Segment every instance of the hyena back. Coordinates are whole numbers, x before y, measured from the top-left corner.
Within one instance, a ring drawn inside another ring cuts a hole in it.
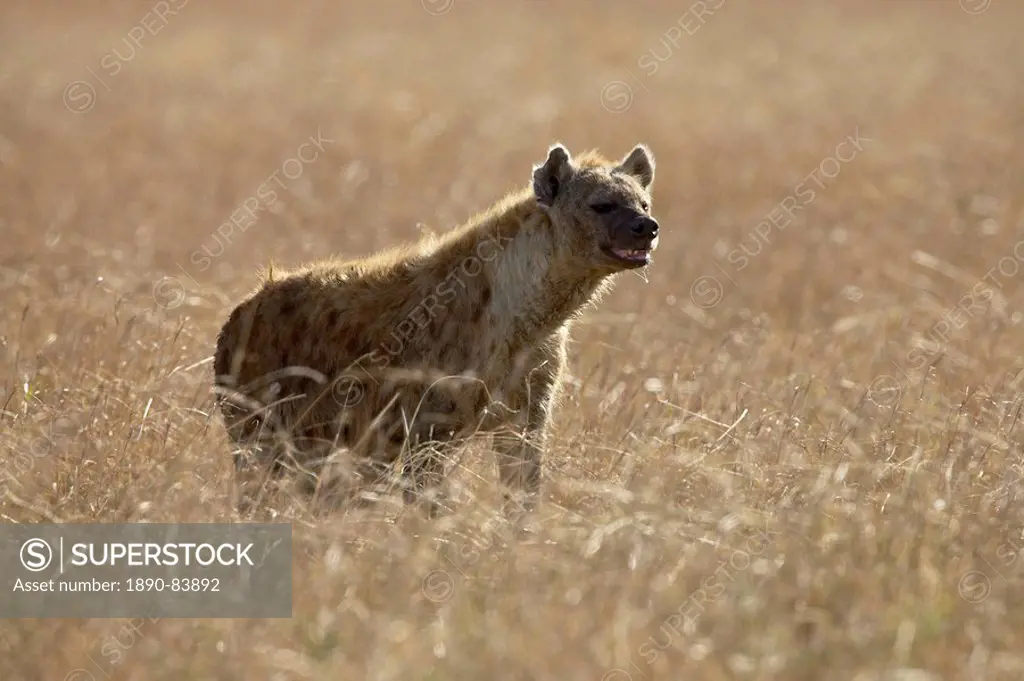
[[[564,373],[570,323],[609,286],[614,274],[648,265],[658,240],[658,223],[649,215],[655,160],[642,144],[617,163],[589,152],[574,159],[562,145],[555,144],[544,163],[534,167],[531,187],[511,194],[455,230],[416,245],[389,250],[361,260],[320,262],[291,273],[270,277],[233,311],[218,336],[214,365],[217,399],[236,452],[239,474],[251,467],[279,474],[287,468],[303,470],[317,481],[334,453],[342,452],[363,481],[396,469],[405,482],[407,503],[441,487],[445,470],[439,447],[478,433],[493,433],[501,484],[527,508],[533,507],[540,485],[542,450]]]

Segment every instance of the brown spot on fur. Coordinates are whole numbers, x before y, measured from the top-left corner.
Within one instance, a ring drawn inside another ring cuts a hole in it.
[[[292,325],[290,331],[290,338],[287,344],[292,348],[298,348],[303,346],[307,341],[307,334],[304,324],[296,322]]]

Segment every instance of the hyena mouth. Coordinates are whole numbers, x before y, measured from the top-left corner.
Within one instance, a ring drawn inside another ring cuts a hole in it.
[[[613,248],[605,248],[604,251],[608,256],[617,261],[632,266],[645,266],[651,263],[652,248],[629,249]]]

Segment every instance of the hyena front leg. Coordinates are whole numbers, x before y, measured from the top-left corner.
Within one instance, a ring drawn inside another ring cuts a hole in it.
[[[529,426],[523,430],[497,433],[494,440],[494,446],[497,456],[498,471],[504,502],[504,510],[507,516],[517,517],[535,508],[539,497],[542,468],[543,444],[545,437],[545,427],[541,426],[532,431]]]
[[[553,408],[566,360],[564,334],[555,345],[543,348],[536,353],[529,364],[531,368],[524,381],[518,404],[517,418],[512,421],[511,428],[496,434],[494,440],[500,482],[502,486],[506,513],[517,516],[534,509],[539,499],[542,470],[543,449],[546,442]]]

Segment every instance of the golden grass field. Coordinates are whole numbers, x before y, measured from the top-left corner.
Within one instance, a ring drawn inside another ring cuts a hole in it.
[[[6,620],[0,623],[0,677],[3,681],[398,680],[1000,681],[1024,679],[1024,514],[1021,507],[1024,302],[1024,7],[1009,0],[846,2],[655,2],[427,0],[279,3],[175,0],[152,2],[12,3],[0,11],[0,514],[5,522],[235,522],[230,447],[212,407],[210,357],[219,325],[269,261],[286,268],[329,253],[354,257],[458,223],[527,181],[553,141],[618,157],[644,141],[658,158],[653,211],[662,224],[661,245],[645,278],[629,273],[574,329],[570,383],[546,461],[544,501],[523,529],[512,531],[502,519],[485,442],[453,473],[455,511],[435,522],[397,508],[316,516],[299,501],[281,502],[277,520],[294,523],[292,619]],[[222,228],[258,187],[276,176],[278,202],[243,230]],[[294,160],[310,136],[321,141],[315,161]]]

